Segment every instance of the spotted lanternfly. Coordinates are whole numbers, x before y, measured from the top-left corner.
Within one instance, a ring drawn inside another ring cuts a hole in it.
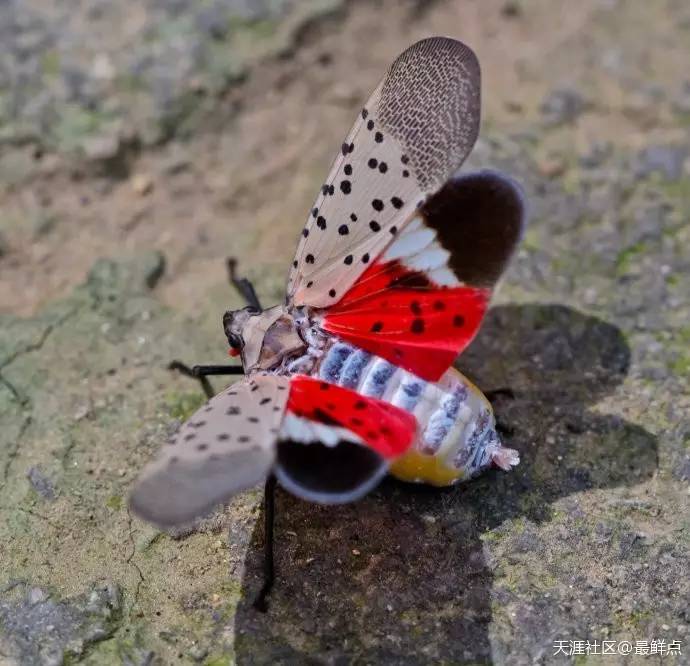
[[[518,452],[501,446],[490,402],[451,364],[478,331],[493,289],[520,238],[525,210],[519,189],[509,178],[492,171],[455,175],[477,139],[480,116],[480,70],[475,54],[459,41],[437,37],[419,41],[399,56],[370,97],[342,146],[304,226],[289,276],[285,303],[262,311],[251,284],[232,276],[250,306],[224,314],[223,325],[232,353],[241,355],[242,366],[174,366],[202,379],[208,394],[210,386],[204,375],[245,373],[247,377],[223,390],[192,416],[144,472],[132,493],[131,506],[140,516],[162,527],[193,521],[237,493],[275,475],[282,486],[299,497],[319,503],[341,503],[359,499],[389,473],[402,480],[444,486],[473,477],[493,464],[507,471],[519,462]],[[267,493],[267,514],[272,515],[272,493]]]

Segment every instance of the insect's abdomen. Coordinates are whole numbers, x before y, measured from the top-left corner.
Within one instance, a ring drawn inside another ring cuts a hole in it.
[[[449,369],[437,383],[428,382],[378,357],[347,343],[335,342],[326,351],[315,373],[322,379],[355,390],[364,395],[384,400],[413,414],[419,425],[416,441],[412,449],[391,466],[390,472],[402,480],[444,486],[475,475],[490,465],[492,452],[500,447],[491,406],[481,392],[459,372]]]

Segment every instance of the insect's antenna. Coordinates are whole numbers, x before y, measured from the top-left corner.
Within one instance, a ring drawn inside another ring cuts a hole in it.
[[[258,611],[264,613],[268,610],[267,598],[271,591],[274,581],[274,532],[275,498],[276,477],[272,474],[266,479],[264,501],[264,582],[262,587],[253,604],[254,608]]]
[[[251,282],[246,278],[241,278],[237,276],[236,271],[237,260],[233,257],[226,258],[226,264],[228,272],[229,280],[242,296],[249,306],[261,311],[263,309],[261,305],[255,290]]]

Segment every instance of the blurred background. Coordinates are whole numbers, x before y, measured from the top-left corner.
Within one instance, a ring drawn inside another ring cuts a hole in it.
[[[334,663],[558,663],[552,649],[555,639],[688,639],[688,546],[690,274],[690,5],[684,0],[641,2],[621,0],[144,0],[140,2],[9,0],[0,3],[0,413],[0,659],[12,663]],[[279,301],[299,231],[325,174],[360,107],[394,58],[415,40],[437,34],[459,38],[475,49],[482,67],[482,131],[465,169],[488,166],[505,170],[523,183],[530,203],[530,227],[497,300],[497,313],[461,364],[484,389],[512,386],[517,402],[497,404],[511,444],[523,452],[523,470],[508,478],[492,475],[456,495],[421,497],[386,487],[365,503],[366,526],[356,531],[362,513],[330,513],[287,500],[281,567],[292,574],[293,588],[277,590],[273,617],[257,619],[243,601],[251,595],[260,493],[249,493],[199,532],[174,541],[129,516],[126,490],[173,425],[201,403],[196,386],[165,371],[167,361],[224,362],[221,312],[240,303],[225,281],[224,257],[235,254],[267,305]],[[401,603],[386,595],[439,564],[452,578]],[[407,531],[402,555],[394,548],[401,524]],[[440,607],[432,601],[455,589]]]

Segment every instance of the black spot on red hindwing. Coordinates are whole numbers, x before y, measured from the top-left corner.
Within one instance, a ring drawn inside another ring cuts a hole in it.
[[[435,301],[433,305],[433,309],[438,312],[445,310],[445,304],[440,300],[436,301]]]
[[[371,327],[371,332],[380,332],[383,328],[383,323],[379,321],[373,323]]]
[[[424,333],[425,327],[424,320],[420,318],[415,318],[412,322],[410,329],[412,333],[419,334]]]
[[[464,326],[465,321],[463,316],[458,314],[459,315],[455,315],[453,321],[453,325],[456,327],[460,327]]]
[[[318,407],[314,409],[313,414],[314,420],[315,420],[326,425],[335,426],[340,426],[339,422],[336,420],[329,414],[320,408]]]
[[[421,307],[418,301],[412,301],[410,305],[410,308],[413,314],[417,315],[421,315],[422,311]]]
[[[367,405],[366,401],[361,400],[357,400],[354,405],[354,409],[360,411],[366,409]]]
[[[410,273],[406,273],[395,277],[389,282],[389,288],[416,289],[428,289],[432,284],[424,274],[420,272],[414,272]]]

